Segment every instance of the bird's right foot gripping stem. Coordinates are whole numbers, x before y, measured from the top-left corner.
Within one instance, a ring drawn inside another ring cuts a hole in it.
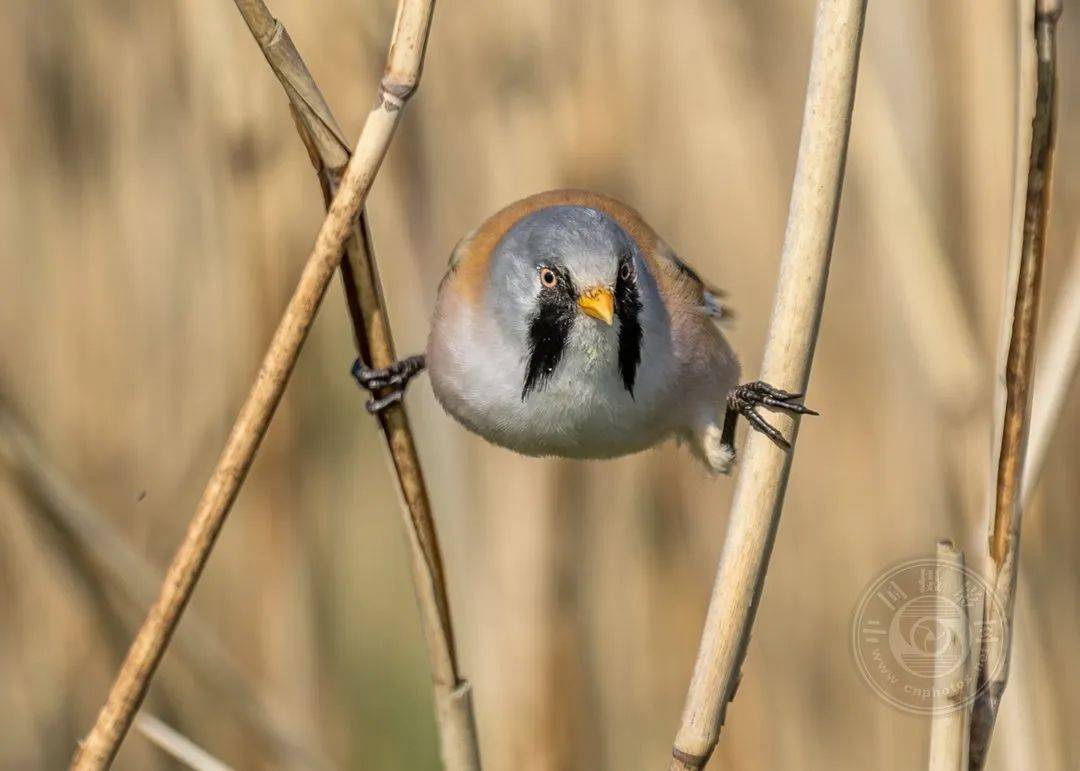
[[[733,449],[735,428],[738,416],[742,415],[754,429],[763,433],[782,449],[790,449],[790,444],[774,426],[770,425],[756,409],[760,406],[806,415],[818,415],[817,412],[797,402],[805,394],[788,392],[774,387],[762,381],[755,381],[735,387],[729,396],[722,438],[723,443]]]

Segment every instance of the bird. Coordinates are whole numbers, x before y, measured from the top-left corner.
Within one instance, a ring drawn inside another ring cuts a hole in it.
[[[502,209],[460,240],[452,252],[446,274],[439,285],[426,350],[378,370],[357,359],[351,373],[374,397],[366,403],[368,411],[376,414],[401,401],[407,383],[426,367],[437,402],[464,427],[494,444],[528,456],[603,459],[633,454],[675,437],[714,474],[728,474],[735,460],[735,428],[739,415],[785,450],[790,444],[758,411],[759,407],[817,415],[798,400],[804,397],[758,381],[739,384],[740,362],[721,329],[729,314],[721,292],[710,287],[632,208],[607,195],[581,190],[554,190],[529,196]]]

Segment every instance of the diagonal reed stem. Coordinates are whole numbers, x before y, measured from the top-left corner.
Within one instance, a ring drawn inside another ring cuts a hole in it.
[[[181,765],[194,771],[233,771],[233,769],[222,762],[175,729],[153,715],[141,711],[135,718],[136,729],[149,741],[175,760]]]
[[[151,604],[161,580],[160,571],[144,559],[88,500],[66,479],[4,400],[0,397],[0,478],[7,474],[37,514],[39,523],[51,532],[58,550],[93,597],[102,625],[115,632],[120,646],[140,619],[142,609]],[[172,642],[173,650],[202,683],[212,687],[220,702],[248,726],[253,738],[288,765],[313,770],[330,769],[330,763],[316,751],[308,747],[279,704],[258,691],[218,637],[198,616],[189,613],[184,627]],[[116,603],[109,601],[112,594],[118,595]]]
[[[991,582],[998,602],[985,601],[983,629],[1004,628],[1004,635],[982,640],[977,684],[978,695],[973,705],[970,737],[969,768],[978,770],[984,767],[1002,695],[1007,683],[1017,583],[1023,499],[1022,494],[1025,458],[1031,417],[1034,359],[1046,236],[1049,214],[1056,127],[1056,27],[1062,9],[1060,0],[1027,0],[1027,12],[1021,14],[1021,56],[1034,52],[1035,72],[1034,112],[1030,125],[1030,145],[1026,174],[1018,175],[1017,186],[1023,201],[1022,226],[1016,271],[1015,294],[1008,326],[1009,331],[1003,376],[1005,400],[989,539]],[[1022,81],[1019,87],[1021,98],[1030,91]],[[1021,116],[1025,115],[1024,105],[1017,105]],[[1028,130],[1021,117],[1020,131]],[[1026,139],[1018,131],[1018,143]]]
[[[418,85],[432,16],[434,0],[400,0],[385,71],[379,87],[377,103],[369,114],[337,192],[247,398],[237,418],[181,544],[170,565],[158,597],[133,642],[92,729],[76,751],[70,768],[81,771],[109,767],[144,697],[150,681],[174,631],[268,427],[341,254],[392,139],[404,106]]]
[[[802,131],[775,300],[761,374],[762,379],[788,391],[805,392],[821,316],[843,177],[866,4],[865,0],[819,0]],[[726,537],[693,674],[673,750],[672,771],[704,768],[717,743],[727,704],[734,696],[779,519],[792,456],[761,435],[751,431],[743,451]],[[793,441],[798,422],[795,416],[776,415]]]
[[[441,555],[432,510],[406,413],[400,401],[378,415],[405,506],[403,511],[410,552],[410,563],[433,675],[443,764],[452,771],[480,768],[479,751],[469,683],[460,677]],[[322,94],[283,25],[273,17],[263,0],[235,0],[237,7],[289,97],[297,127],[317,170],[327,207],[340,180],[340,170],[348,161],[349,153],[336,122]],[[395,361],[396,357],[366,217],[362,210],[346,241],[340,272],[358,352],[369,366],[384,367]]]

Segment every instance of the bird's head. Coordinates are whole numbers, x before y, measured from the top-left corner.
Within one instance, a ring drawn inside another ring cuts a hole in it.
[[[632,394],[642,346],[642,292],[638,288],[647,271],[634,239],[609,215],[582,205],[551,206],[528,214],[512,227],[493,250],[488,301],[501,326],[521,342],[527,361],[522,397],[544,386],[559,365],[568,346],[577,341],[589,341],[588,349],[599,359],[598,366],[618,367],[625,388]]]

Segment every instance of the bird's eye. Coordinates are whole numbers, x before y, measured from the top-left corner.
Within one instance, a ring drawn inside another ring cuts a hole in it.
[[[619,275],[622,280],[626,281],[630,280],[632,273],[632,268],[631,263],[627,261],[621,265]]]
[[[546,267],[540,269],[540,280],[543,286],[549,288],[555,287],[558,283],[558,278],[554,271]]]

